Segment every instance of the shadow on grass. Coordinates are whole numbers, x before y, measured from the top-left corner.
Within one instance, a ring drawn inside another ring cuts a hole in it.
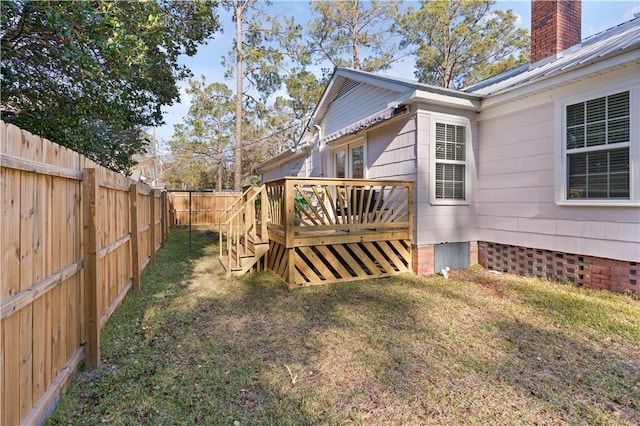
[[[610,423],[611,419],[607,420],[604,415],[609,413],[622,424],[640,424],[640,359],[637,353],[628,357],[606,344],[578,338],[559,327],[555,330],[542,328],[531,323],[511,320],[498,323],[497,327],[503,339],[511,344],[509,356],[499,360],[488,360],[483,369],[492,374],[493,379],[506,383],[524,395],[529,395],[543,407],[557,413],[562,420],[592,424]]]
[[[187,254],[188,241],[184,230],[173,230],[165,248],[158,253],[158,262],[145,271],[143,290],[130,293],[103,333],[103,372],[82,374],[72,385],[50,423],[177,424],[415,424],[524,423],[609,422],[614,419],[630,424],[638,418],[638,360],[626,360],[616,348],[599,348],[554,328],[548,314],[527,318],[528,313],[549,309],[522,289],[500,288],[501,298],[489,297],[479,284],[407,276],[290,290],[270,273],[253,273],[240,278],[226,277],[217,260],[217,240],[204,233],[194,233],[194,251]]]

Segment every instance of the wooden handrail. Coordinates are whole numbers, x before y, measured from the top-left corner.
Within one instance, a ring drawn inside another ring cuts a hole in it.
[[[399,228],[410,229],[411,208],[413,196],[413,182],[397,180],[362,179],[308,178],[289,177],[274,180],[266,183],[271,219],[268,226],[273,230],[284,230],[284,235],[288,235],[287,241],[301,233],[342,230],[356,232],[368,232],[375,229],[384,229]]]
[[[226,270],[230,272],[232,259],[238,265],[240,264],[241,242],[248,243],[250,232],[255,242],[257,227],[257,218],[255,212],[255,201],[259,195],[263,194],[263,198],[266,199],[266,192],[265,187],[263,184],[260,188],[251,187],[244,192],[239,200],[242,200],[242,205],[238,207],[239,202],[235,202],[222,214],[225,215],[231,212],[231,208],[235,205],[235,209],[227,220],[219,225],[219,253],[221,258],[223,254],[223,246],[226,246],[227,260]],[[266,235],[266,222],[267,218],[265,210],[261,205],[261,239]],[[223,243],[224,229],[227,234],[226,244]],[[232,250],[232,246],[235,246],[235,250]]]
[[[252,188],[253,187],[250,187],[241,195],[229,206],[222,212],[218,221],[219,226],[223,220],[222,220],[226,215],[229,211],[237,209],[236,204],[243,200],[246,195]]]

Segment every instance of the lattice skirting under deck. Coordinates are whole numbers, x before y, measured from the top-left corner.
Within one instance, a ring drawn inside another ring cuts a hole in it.
[[[544,278],[556,281],[569,281],[580,286],[603,289],[619,292],[640,294],[640,265],[636,262],[625,261],[523,247],[487,242],[479,242],[479,262],[485,267],[499,271]]]
[[[267,261],[268,269],[278,276],[292,288],[296,287],[337,282],[351,281],[395,275],[411,271],[411,249],[409,241],[399,240],[381,241],[310,246],[288,249],[272,240],[270,244],[269,257]],[[290,275],[290,262],[294,269]],[[294,279],[290,282],[291,275]]]

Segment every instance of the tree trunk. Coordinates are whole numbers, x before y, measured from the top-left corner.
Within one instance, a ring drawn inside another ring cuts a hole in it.
[[[222,191],[223,187],[222,177],[223,157],[223,152],[222,154],[223,146],[223,142],[222,144],[223,139],[221,135],[222,130],[222,126],[220,120],[218,122],[218,153],[217,151],[218,156],[217,163],[218,163],[217,172],[217,190],[218,192]]]
[[[352,58],[352,65],[354,69],[358,70],[360,69],[359,54],[359,33],[358,35],[359,27],[359,2],[357,1],[352,4],[353,8],[352,10],[353,16],[352,41],[352,47],[353,51]]]
[[[235,8],[236,34],[236,96],[235,105],[236,109],[235,138],[235,146],[234,185],[234,191],[238,192],[241,191],[242,167],[242,121],[243,117],[242,106],[243,80],[242,59],[242,22],[243,8],[241,4],[236,3]]]

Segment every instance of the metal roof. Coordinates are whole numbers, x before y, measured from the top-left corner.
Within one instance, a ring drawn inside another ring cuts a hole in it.
[[[462,90],[465,92],[481,96],[487,96],[508,91],[526,83],[528,83],[585,66],[591,63],[640,47],[640,17],[638,17],[587,38],[577,45],[563,51],[554,56],[533,64],[527,63],[476,84]]]

